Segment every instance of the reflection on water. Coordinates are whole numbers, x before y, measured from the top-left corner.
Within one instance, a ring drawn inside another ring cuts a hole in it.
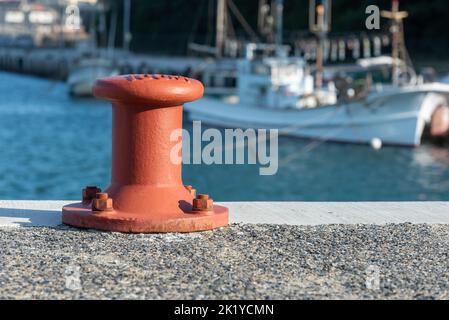
[[[214,166],[198,165],[185,165],[183,169],[184,182],[195,186],[199,192],[208,193],[218,200],[297,200],[320,201],[401,200],[449,200],[449,149],[426,145],[418,149],[384,148],[380,152],[364,146],[337,144],[326,144],[281,137],[279,143],[279,170],[275,176],[259,176],[259,167],[254,165],[218,165]],[[80,197],[80,190],[84,185],[93,184],[105,187],[110,178],[110,147],[111,113],[108,103],[94,100],[76,100],[68,98],[65,85],[45,80],[4,73],[0,73],[0,199],[76,199]]]

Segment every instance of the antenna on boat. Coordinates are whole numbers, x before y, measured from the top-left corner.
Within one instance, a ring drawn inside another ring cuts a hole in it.
[[[271,13],[271,8],[273,7],[268,4],[268,0],[259,0],[258,13],[258,30],[260,34],[264,36],[266,41],[271,43],[274,40],[273,37],[274,19]]]
[[[317,36],[318,40],[318,44],[316,48],[316,65],[315,84],[317,89],[321,89],[323,82],[323,57],[324,45],[327,34],[331,29],[331,14],[332,0],[309,0],[309,30]]]
[[[399,0],[392,0],[392,11],[382,11],[381,13],[382,17],[389,19],[392,21],[391,29],[390,30],[392,34],[392,48],[393,68],[393,72],[392,76],[393,80],[393,84],[398,85],[399,83],[399,77],[400,73],[410,62],[405,44],[404,35],[403,20],[408,16],[408,12],[404,11],[399,11]]]
[[[216,57],[219,58],[222,56],[223,52],[225,38],[226,26],[226,0],[216,0],[218,1],[217,6],[217,10],[216,31]]]
[[[283,38],[283,14],[284,0],[259,0],[258,19],[258,25],[259,33],[262,34],[267,42],[274,45],[276,54],[277,56],[281,56],[282,52]]]
[[[275,39],[276,51],[276,55],[279,57],[281,54],[282,50],[281,50],[283,39],[283,9],[284,3],[283,5],[283,0],[276,0],[275,9],[275,13],[276,33]]]

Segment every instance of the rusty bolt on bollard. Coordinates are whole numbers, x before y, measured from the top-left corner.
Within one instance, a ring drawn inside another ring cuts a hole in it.
[[[146,74],[118,76],[96,80],[93,90],[95,97],[112,101],[113,116],[112,149],[112,174],[110,186],[102,193],[95,192],[96,197],[92,196],[93,190],[83,192],[83,202],[63,206],[62,221],[67,224],[79,227],[122,232],[190,232],[214,229],[228,224],[228,209],[222,206],[214,205],[212,199],[206,199],[202,196],[195,198],[195,188],[182,184],[181,164],[173,163],[170,157],[171,149],[177,145],[179,141],[170,141],[171,132],[182,128],[182,104],[201,98],[205,89],[199,81],[179,76],[150,75]]]
[[[101,189],[95,186],[88,186],[82,190],[82,200],[84,204],[88,204],[89,203],[95,198],[96,194],[101,192]]]
[[[205,194],[199,194],[193,201],[193,206],[192,210],[196,212],[211,211],[213,208],[213,199],[210,198],[209,195]]]
[[[107,193],[101,193],[101,192],[96,194],[96,196],[92,201],[92,210],[95,211],[112,211],[113,209],[113,201],[109,196]]]

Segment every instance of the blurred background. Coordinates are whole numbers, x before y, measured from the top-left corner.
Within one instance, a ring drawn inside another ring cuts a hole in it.
[[[312,87],[311,92],[297,94],[301,99],[315,92],[323,92],[328,102],[318,101],[316,105],[286,106],[288,110],[316,109],[322,105],[338,105],[369,97],[371,91],[363,92],[367,82],[391,83],[397,92],[411,85],[426,93],[435,91],[425,84],[449,82],[449,36],[446,31],[449,12],[447,1],[439,0],[401,2],[385,0],[374,1],[242,0],[150,0],[71,1],[57,0],[0,0],[0,199],[78,199],[86,184],[106,187],[110,179],[111,151],[111,109],[109,103],[90,97],[93,82],[97,77],[133,73],[163,73],[184,75],[200,79],[206,84],[207,99],[225,101],[232,96],[242,94],[239,81],[243,76],[239,66],[240,60],[252,67],[271,58],[270,65],[285,71],[286,63],[303,76],[304,87]],[[446,141],[448,126],[443,120],[443,134],[433,135],[433,126],[429,130],[432,139],[426,139],[425,130],[417,145],[402,147],[410,143],[373,135],[360,137],[356,145],[343,136],[337,144],[330,141],[340,139],[304,139],[286,134],[279,137],[279,169],[275,176],[259,176],[259,165],[183,165],[183,182],[192,185],[201,193],[209,193],[218,201],[277,200],[334,201],[449,200],[449,149]],[[366,29],[366,7],[373,4],[386,12],[380,20],[380,29]],[[360,96],[355,85],[342,93],[336,79],[343,76],[349,84],[363,80]],[[186,113],[183,126],[191,131],[193,117]],[[405,84],[400,72],[411,69]],[[276,88],[291,88],[289,84],[277,84]],[[257,92],[259,98],[266,95],[265,89]],[[449,113],[442,108],[442,120]],[[203,130],[215,125],[204,123]],[[407,12],[408,17],[400,17],[400,12]],[[305,75],[310,73],[310,85]]]

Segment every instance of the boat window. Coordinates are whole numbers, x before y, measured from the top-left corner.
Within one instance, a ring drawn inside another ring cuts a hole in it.
[[[297,64],[290,64],[285,67],[285,72],[292,75],[297,73],[299,71],[297,70],[302,70],[302,67]]]
[[[269,66],[262,63],[253,63],[251,67],[251,72],[252,74],[261,75],[270,75],[270,68]]]
[[[228,87],[236,87],[236,79],[235,77],[231,77],[227,76],[229,77],[225,77],[225,86]]]

